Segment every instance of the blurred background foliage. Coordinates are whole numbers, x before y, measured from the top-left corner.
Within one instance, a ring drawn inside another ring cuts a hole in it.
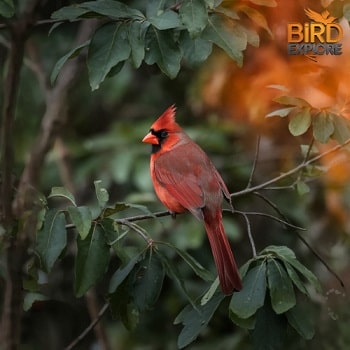
[[[253,183],[258,184],[296,166],[302,159],[299,145],[311,142],[311,134],[298,138],[290,136],[286,121],[280,118],[263,118],[275,106],[271,101],[277,93],[267,85],[276,84],[287,86],[293,95],[312,99],[313,104],[331,103],[335,100],[347,102],[349,53],[346,49],[342,57],[327,57],[314,64],[303,57],[286,57],[284,29],[287,22],[304,21],[303,9],[309,7],[318,10],[326,6],[338,17],[347,1],[299,1],[292,2],[277,1],[277,7],[258,7],[267,21],[273,37],[264,29],[260,30],[260,48],[247,47],[243,68],[239,68],[219,50],[198,68],[182,67],[178,76],[171,81],[155,67],[143,65],[137,70],[126,64],[119,74],[104,81],[98,90],[91,92],[86,69],[79,77],[69,98],[67,121],[61,135],[48,155],[40,182],[40,193],[49,194],[52,186],[64,186],[74,193],[79,205],[95,205],[93,181],[99,178],[110,193],[110,203],[125,202],[146,206],[152,212],[165,209],[155,197],[149,175],[149,147],[140,142],[153,120],[174,102],[178,106],[177,120],[190,135],[209,155],[223,176],[231,192],[239,191],[247,185],[254,158],[257,135],[261,134],[259,161]],[[308,183],[311,191],[302,195],[292,188],[268,192],[268,196],[291,222],[307,228],[303,236],[349,286],[350,267],[349,262],[350,207],[349,154],[343,153],[325,161],[320,165],[331,170]],[[324,295],[314,294],[314,305],[305,305],[305,312],[314,315],[316,330],[315,338],[308,342],[290,333],[286,349],[347,349],[350,345],[348,326],[350,319],[350,304],[344,290],[306,246],[279,224],[263,217],[252,216],[251,224],[258,251],[271,244],[289,246],[320,279],[324,289]],[[48,300],[36,301],[24,315],[21,350],[62,349],[90,323],[85,298],[76,299],[73,294],[73,252],[69,253],[57,263],[50,275],[41,275]],[[16,115],[15,140],[15,178],[20,175],[40,125],[45,106],[44,91],[38,79],[40,71],[49,76],[57,60],[70,50],[77,27],[76,23],[67,23],[48,34],[51,24],[35,26],[26,47],[26,59],[22,69]],[[173,284],[167,277],[155,309],[143,314],[138,328],[127,331],[121,322],[107,314],[101,321],[112,349],[158,350],[175,349],[180,327],[173,325],[174,318],[186,303]],[[168,241],[180,248],[187,250],[204,266],[215,271],[205,233],[201,225],[189,215],[182,215],[174,221],[168,217],[144,222],[144,228],[156,239]],[[227,305],[221,305],[205,332],[188,350],[218,349],[250,349],[249,334],[233,326],[227,315]],[[225,226],[240,266],[252,256],[243,218],[225,214]],[[235,209],[273,213],[260,198],[248,196],[234,199]],[[199,293],[204,287],[180,258],[178,262],[192,293]],[[54,11],[72,1],[48,1],[40,10],[40,19],[47,19]],[[0,28],[0,71],[4,75],[6,51],[7,32]],[[91,332],[76,349],[98,349],[95,335]],[[135,247],[145,244],[131,231],[128,238]],[[107,287],[102,281],[96,292],[101,304]],[[140,210],[133,208],[123,212],[119,216],[139,214]],[[127,1],[128,5],[137,7],[138,1]]]

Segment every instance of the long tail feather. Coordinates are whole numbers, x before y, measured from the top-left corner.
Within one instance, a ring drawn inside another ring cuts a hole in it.
[[[228,295],[232,294],[235,290],[238,291],[242,288],[242,283],[232,251],[222,223],[222,217],[221,212],[214,214],[216,214],[214,218],[209,213],[205,213],[204,220],[206,230],[210,244],[215,263],[218,273],[221,287],[224,294]]]

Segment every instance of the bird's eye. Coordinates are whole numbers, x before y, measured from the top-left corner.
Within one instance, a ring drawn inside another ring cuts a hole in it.
[[[160,138],[166,138],[168,136],[168,132],[166,130],[162,130],[160,133]]]

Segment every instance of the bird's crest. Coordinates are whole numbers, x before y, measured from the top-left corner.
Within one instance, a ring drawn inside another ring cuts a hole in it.
[[[172,105],[166,109],[162,115],[155,121],[151,127],[151,128],[155,130],[155,131],[163,129],[168,129],[166,130],[171,131],[175,132],[181,130],[180,126],[176,123],[175,116],[176,109],[175,105]]]

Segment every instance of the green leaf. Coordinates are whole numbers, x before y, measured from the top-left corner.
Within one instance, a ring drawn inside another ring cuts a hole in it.
[[[153,26],[159,30],[164,30],[169,29],[178,28],[181,24],[178,14],[176,12],[169,10],[162,12],[156,16],[155,16],[148,18],[148,20]]]
[[[129,204],[122,202],[116,202],[113,207],[108,207],[104,208],[100,216],[103,218],[106,218],[111,216],[115,214],[130,208],[131,207]]]
[[[263,262],[257,266],[256,266],[249,270],[243,279],[243,289],[239,292],[235,292],[231,298],[230,307],[230,311],[232,312],[240,318],[246,319],[252,316],[258,309],[264,305],[265,296],[266,292],[266,264],[267,263]]]
[[[22,284],[23,288],[25,291],[35,293],[40,291],[42,286],[39,284],[43,282],[38,280],[40,279],[39,278],[38,267],[33,264],[30,263],[29,262],[25,268],[25,274],[23,277]],[[6,276],[3,276],[0,272],[0,276],[6,278]]]
[[[144,259],[140,262],[138,264],[137,270],[135,271],[136,277],[133,288],[132,295],[133,293],[134,302],[137,307],[139,311],[143,311],[151,309],[154,305],[158,299],[161,291],[165,274],[164,268],[160,260],[157,255],[151,252],[146,255]]]
[[[213,10],[219,6],[223,1],[224,0],[204,0],[208,7],[208,8]]]
[[[149,0],[147,1],[146,10],[146,17],[149,18],[154,17],[160,14],[166,10],[166,6],[170,4],[166,2],[168,1],[150,0]]]
[[[245,50],[247,43],[247,34],[243,31],[241,27],[235,26],[232,28],[228,28],[222,20],[221,16],[213,14],[209,17],[207,26],[202,34],[202,39],[204,39],[212,42],[224,50],[232,59],[236,61],[239,66],[242,66],[243,62],[243,55],[242,51]]]
[[[108,292],[111,294],[115,292],[117,289],[123,282],[131,272],[140,259],[142,252],[141,252],[131,259],[130,260],[125,266],[119,268],[112,276],[110,280]]]
[[[298,274],[295,270],[288,262],[284,261],[283,262],[285,267],[290,278],[294,284],[303,294],[308,295],[308,292],[306,288],[300,278]]]
[[[125,326],[128,331],[134,331],[139,323],[140,315],[139,311],[135,304],[134,304],[130,302],[126,304],[126,305],[122,310],[122,312],[120,316],[124,326]]]
[[[292,266],[296,270],[302,275],[303,275],[310,284],[320,293],[322,289],[319,281],[317,277],[308,269],[297,260],[289,257],[284,257],[284,260]]]
[[[267,254],[272,253],[281,259],[284,263],[288,272],[287,264],[292,265],[288,267],[290,268],[292,267],[297,271],[301,273],[316,289],[316,290],[321,291],[321,287],[317,278],[314,274],[298,261],[293,251],[289,248],[285,246],[269,246],[263,250],[260,254]]]
[[[294,308],[290,309],[286,314],[287,319],[289,323],[298,333],[301,336],[305,339],[310,340],[312,339],[315,333],[315,331],[312,322],[311,323],[310,313],[304,311],[306,309],[299,304],[297,304]]]
[[[100,207],[102,208],[105,206],[109,199],[109,195],[107,190],[102,186],[102,181],[100,180],[95,180],[94,183],[96,196]]]
[[[109,246],[105,240],[103,228],[100,225],[96,224],[90,229],[89,235],[83,240],[78,235],[77,242],[77,253],[75,265],[75,283],[74,288],[76,296],[79,297],[83,296],[87,290],[95,284],[103,275],[106,271],[110,257],[109,252]]]
[[[26,293],[23,302],[23,310],[26,312],[30,310],[35,302],[45,301],[48,300],[48,297],[40,293],[33,293],[29,292],[31,293]]]
[[[128,263],[130,259],[126,251],[122,240],[128,233],[130,229],[128,228],[119,232],[118,226],[114,220],[110,218],[104,218],[98,222],[103,228],[105,234],[105,238],[107,243],[113,250],[120,260],[123,265]]]
[[[82,240],[84,240],[87,236],[91,228],[92,214],[89,208],[85,206],[76,207],[74,206],[68,206],[67,209],[73,224],[74,224]]]
[[[208,22],[208,14],[207,10],[206,5],[203,0],[188,0],[183,2],[179,10],[179,14],[181,19],[183,23],[187,29],[191,37],[193,38],[199,35],[203,31],[206,26]]]
[[[145,206],[136,204],[121,202],[116,202],[113,207],[105,207],[100,215],[100,217],[105,218],[112,216],[115,214],[125,210],[130,209],[130,208],[139,210],[144,213],[148,215],[152,215],[151,211]]]
[[[296,184],[296,188],[299,195],[302,196],[305,194],[309,193],[310,191],[310,187],[303,181],[298,181]]]
[[[14,4],[12,0],[0,0],[0,16],[7,18],[11,18],[15,13],[15,9]]]
[[[130,296],[131,288],[130,278],[125,280],[116,291],[108,296],[110,309],[113,317],[121,320],[126,329],[130,331],[134,330],[137,326],[139,322],[139,311],[135,304],[130,300]]]
[[[268,282],[270,293],[271,302],[273,310],[278,314],[284,313],[290,309],[295,306],[296,302],[295,295],[292,283],[287,273],[284,268],[277,260],[273,259],[269,259],[267,263],[267,272]]]
[[[272,245],[267,247],[259,254],[268,254],[272,253],[278,257],[279,257],[282,259],[296,259],[295,253],[289,248],[285,246],[276,246]]]
[[[286,334],[287,324],[286,319],[284,315],[277,315],[273,310],[268,299],[268,297],[264,305],[257,313],[255,327],[252,334],[253,342],[253,350],[279,350],[284,348],[284,342]]]
[[[67,242],[67,234],[65,226],[66,223],[64,213],[60,210],[54,209],[50,209],[47,213],[45,219],[44,224],[41,230],[37,233],[36,247],[35,249],[39,257],[44,270],[47,272],[50,272],[55,262],[58,258],[66,246]]]
[[[106,77],[113,67],[126,60],[130,57],[131,49],[128,39],[129,24],[122,22],[111,22],[102,26],[96,30],[91,40],[88,53],[87,63],[89,74],[90,85],[93,90],[98,89],[101,82],[103,82]]]
[[[65,188],[63,187],[53,187],[51,190],[51,192],[48,197],[48,198],[59,197],[63,197],[67,199],[75,206],[76,206],[75,199],[72,193]]]
[[[291,119],[288,126],[289,130],[293,136],[299,136],[305,133],[309,128],[311,124],[311,120],[310,109],[308,108],[303,108],[300,112],[294,115]]]
[[[150,26],[147,32],[146,37],[147,49],[145,59],[146,63],[150,65],[156,63],[163,73],[172,79],[176,77],[180,69],[180,65],[182,56],[181,52],[174,39],[172,30],[167,30],[159,31],[154,26]]]
[[[196,308],[194,308],[190,305],[186,306],[180,313],[176,318],[174,322],[175,324],[182,323],[184,327],[183,328],[179,335],[177,343],[179,349],[181,349],[188,345],[196,339],[202,330],[206,328],[214,313],[219,306],[225,296],[221,293],[217,293],[211,298],[209,302],[202,306],[198,304]]]
[[[256,320],[256,316],[255,314],[252,316],[248,318],[241,318],[239,317],[230,310],[229,311],[229,316],[231,321],[239,327],[243,328],[244,329],[253,330],[255,326]]]
[[[195,305],[194,301],[191,296],[188,292],[184,283],[184,281],[176,265],[170,262],[167,256],[158,250],[157,253],[158,256],[161,260],[165,268],[165,270],[170,279],[175,281],[183,294],[185,295],[187,299],[194,308],[196,308]]]
[[[96,1],[92,1],[80,4],[80,6],[93,12],[107,17],[115,20],[124,19],[133,19],[144,20],[145,18],[143,14],[138,10],[130,7],[125,4],[118,1],[110,0],[100,0]]]
[[[344,143],[350,139],[350,121],[347,119],[341,116],[336,115],[332,114],[334,129],[333,137],[339,144],[343,144]]]
[[[204,268],[201,264],[190,255],[186,252],[175,247],[173,247],[178,255],[186,262],[197,275],[205,281],[213,281],[214,277],[212,273]]]
[[[205,292],[201,299],[200,303],[202,306],[204,305],[213,297],[220,285],[219,277],[217,277],[212,283],[208,290]]]
[[[223,6],[219,6],[215,8],[214,11],[215,12],[225,16],[230,19],[235,20],[239,20],[240,18],[236,11],[233,10],[229,8],[221,7]]]
[[[55,81],[64,64],[68,61],[67,60],[75,57],[78,56],[82,49],[89,45],[90,43],[90,39],[82,44],[75,48],[71,50],[65,55],[59,59],[55,65],[51,74],[50,79],[51,84],[54,84]]]
[[[312,106],[305,100],[301,98],[290,96],[284,95],[273,99],[275,102],[286,105],[290,105],[302,108],[305,107],[311,108]]]
[[[260,40],[258,33],[255,30],[251,29],[248,28],[238,24],[236,24],[236,28],[239,28],[240,31],[244,33],[245,33],[247,39],[247,43],[257,48],[258,46],[259,48]]]
[[[334,127],[332,117],[331,115],[324,111],[320,111],[322,112],[316,114],[313,118],[312,122],[313,128],[313,135],[316,140],[322,143],[326,143],[328,142],[330,137],[333,133],[334,131]]]
[[[244,265],[242,265],[239,269],[240,275],[242,279],[244,278],[248,271],[250,266],[252,263],[258,261],[254,258],[249,259]]]
[[[195,66],[205,61],[212,52],[212,43],[206,40],[199,38],[192,39],[187,31],[182,31],[180,37],[179,43],[184,55],[184,59],[191,65]]]
[[[144,58],[145,54],[145,39],[146,31],[149,25],[149,22],[144,22],[132,21],[129,26],[128,37],[129,43],[131,50],[131,59],[133,64],[135,68],[139,68]]]
[[[73,5],[71,6],[66,6],[56,11],[51,14],[51,18],[57,20],[64,20],[73,21],[91,11],[79,7],[79,5]]]
[[[292,111],[296,108],[294,107],[286,107],[288,108],[284,108],[273,111],[266,115],[266,117],[272,117],[274,116],[285,117],[289,115],[291,111]]]

